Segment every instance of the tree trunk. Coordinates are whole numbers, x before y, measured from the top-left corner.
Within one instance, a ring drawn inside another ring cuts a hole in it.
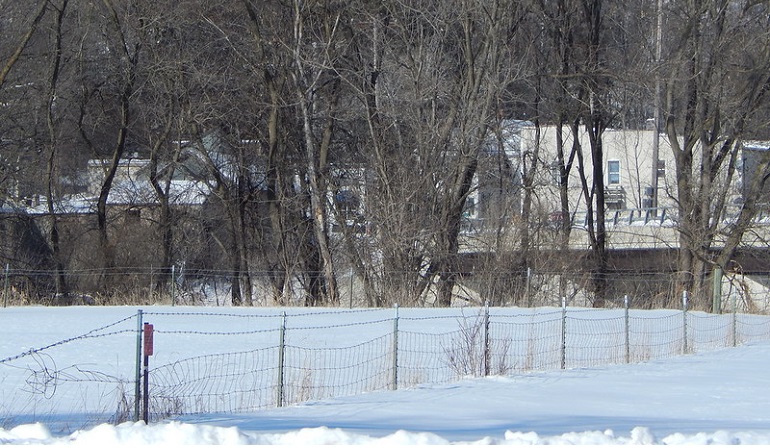
[[[119,106],[120,114],[117,133],[110,161],[98,195],[96,207],[97,219],[97,227],[99,236],[100,248],[102,253],[105,272],[115,267],[115,257],[114,248],[111,243],[108,230],[107,215],[108,198],[121,160],[125,151],[127,135],[129,131],[130,115],[130,105],[134,91],[134,86],[139,55],[140,44],[135,44],[134,48],[130,48],[119,18],[111,0],[103,0],[108,10],[109,19],[119,42],[122,52],[121,56],[126,64],[122,87],[119,99]],[[104,276],[102,282],[107,281]]]
[[[253,306],[253,288],[249,266],[249,252],[247,243],[248,239],[247,206],[250,201],[250,196],[247,190],[248,183],[245,165],[242,155],[243,150],[239,148],[240,159],[239,164],[240,171],[237,183],[237,189],[236,204],[238,215],[237,223],[238,225],[236,236],[237,236],[236,243],[238,247],[238,253],[240,257],[240,270],[239,274],[241,278],[240,282],[244,296],[244,301],[247,306]]]
[[[586,19],[589,24],[588,61],[589,74],[586,75],[586,87],[589,110],[587,115],[586,126],[591,147],[592,169],[592,192],[595,199],[596,215],[595,225],[589,225],[589,235],[591,240],[594,263],[592,274],[594,289],[593,307],[603,307],[606,299],[607,285],[608,254],[606,246],[604,162],[603,145],[603,139],[602,135],[606,126],[601,95],[603,94],[600,82],[601,73],[600,52],[601,41],[600,36],[602,23],[601,0],[584,1],[584,8]]]
[[[325,205],[326,187],[322,173],[325,168],[325,164],[329,141],[326,136],[318,148],[316,147],[311,116],[311,109],[314,105],[312,97],[316,88],[315,84],[306,82],[307,63],[302,59],[300,47],[305,44],[302,6],[300,0],[295,0],[294,7],[294,61],[295,66],[294,79],[296,91],[303,127],[306,162],[306,175],[309,186],[310,206],[310,211],[315,244],[318,251],[320,264],[319,269],[323,279],[323,287],[318,290],[322,295],[321,302],[331,305],[339,305],[339,295],[335,273],[334,264],[329,244],[327,229],[327,213]],[[333,116],[337,92],[332,91],[328,114],[328,123],[326,129],[330,133],[333,126]]]
[[[46,113],[46,120],[49,133],[49,152],[47,166],[47,204],[50,221],[50,236],[55,269],[54,276],[57,300],[61,297],[66,298],[69,292],[67,284],[60,241],[58,212],[55,207],[58,201],[55,193],[56,163],[58,148],[58,131],[55,123],[54,110],[61,65],[62,41],[62,22],[69,0],[64,0],[57,10],[54,27],[54,44],[48,82],[48,89]]]
[[[173,255],[173,242],[174,230],[169,195],[170,183],[175,170],[180,148],[179,144],[175,144],[171,164],[168,168],[166,180],[160,178],[158,174],[158,166],[161,150],[168,140],[173,122],[174,109],[170,108],[165,125],[152,148],[150,156],[150,164],[149,181],[154,191],[160,206],[160,212],[158,226],[161,236],[161,261],[160,274],[155,285],[155,292],[167,292],[172,273]],[[160,181],[164,181],[163,186]]]

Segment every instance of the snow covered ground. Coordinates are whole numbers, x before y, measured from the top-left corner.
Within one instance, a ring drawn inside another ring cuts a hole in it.
[[[109,445],[132,444],[466,444],[770,444],[770,342],[756,342],[742,346],[635,364],[526,373],[503,377],[471,378],[448,384],[428,385],[393,391],[372,392],[356,396],[309,402],[299,405],[244,414],[212,414],[189,416],[147,425],[141,423],[103,424],[65,434],[54,433],[43,424],[6,425],[0,432],[0,442],[18,444],[28,443]],[[34,322],[22,322],[17,318],[26,312],[18,308],[13,321],[4,319],[2,355],[8,354],[8,346],[41,346],[59,336],[50,326],[37,325],[42,336],[7,334],[8,329],[37,327]],[[101,319],[92,318],[82,325],[94,327]]]

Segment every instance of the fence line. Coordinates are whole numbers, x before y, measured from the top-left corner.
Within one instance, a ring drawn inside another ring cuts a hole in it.
[[[467,376],[508,375],[522,372],[599,366],[650,360],[741,344],[750,341],[770,340],[770,316],[733,313],[718,315],[681,310],[594,310],[570,308],[520,309],[483,307],[456,309],[387,309],[315,312],[293,310],[276,314],[249,314],[248,310],[230,313],[202,312],[141,312],[67,339],[0,360],[3,378],[1,416],[5,425],[23,423],[24,418],[66,420],[62,415],[73,414],[72,402],[80,404],[80,423],[115,422],[138,418],[139,378],[131,375],[140,368],[127,361],[118,370],[67,357],[91,351],[96,340],[104,359],[112,352],[126,354],[136,349],[139,358],[141,332],[133,320],[152,322],[156,330],[155,351],[148,373],[150,419],[198,413],[243,413],[271,407],[374,391],[450,382]]]
[[[418,384],[450,382],[468,376],[502,375],[525,371],[585,367],[644,361],[734,345],[740,342],[770,339],[770,319],[765,316],[719,315],[670,310],[651,312],[637,312],[630,317],[628,308],[620,312],[604,311],[607,317],[596,317],[594,310],[569,310],[565,309],[528,314],[503,313],[508,309],[500,309],[493,315],[484,307],[471,316],[406,317],[396,312],[391,329],[384,325],[379,335],[356,344],[319,347],[288,343],[273,348],[283,359],[270,358],[280,365],[264,367],[263,379],[280,381],[272,388],[283,391],[278,401],[269,393],[260,394],[267,399],[255,405],[254,409],[285,405],[371,391],[410,387]],[[319,326],[284,329],[288,333],[319,329]],[[231,408],[210,408],[205,412],[236,412]],[[159,392],[165,389],[162,381],[152,381]],[[387,321],[377,318],[365,325],[376,325]],[[419,330],[420,326],[434,326],[436,331]],[[326,329],[341,329],[346,325],[322,326]],[[163,375],[161,367],[150,373]],[[186,406],[180,406],[180,413],[187,413]],[[453,321],[455,328],[450,329],[447,320]],[[276,370],[283,371],[280,375],[269,373]],[[271,389],[269,385],[263,385],[261,390]]]

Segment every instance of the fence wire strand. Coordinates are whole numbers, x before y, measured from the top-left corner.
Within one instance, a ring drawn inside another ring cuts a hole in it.
[[[266,408],[388,389],[452,382],[462,378],[489,375],[513,375],[522,372],[591,367],[664,358],[762,340],[770,340],[770,317],[762,315],[705,313],[670,310],[643,311],[618,309],[598,310],[548,308],[513,311],[509,309],[472,308],[459,310],[437,310],[434,316],[402,310],[394,316],[391,310],[358,310],[351,312],[297,312],[269,314],[198,312],[148,312],[141,316],[155,325],[155,356],[159,364],[149,369],[151,415],[152,419],[185,414],[250,412]],[[15,388],[13,395],[4,391],[3,400],[27,412],[40,414],[44,402],[50,415],[65,412],[73,396],[101,394],[96,402],[85,405],[87,412],[102,415],[102,420],[117,421],[128,419],[134,404],[132,365],[121,364],[119,373],[66,358],[59,348],[82,343],[85,350],[66,350],[70,353],[93,352],[95,339],[101,347],[133,355],[137,338],[136,314],[90,331],[0,360],[4,378],[3,389]],[[231,328],[221,328],[225,321]]]

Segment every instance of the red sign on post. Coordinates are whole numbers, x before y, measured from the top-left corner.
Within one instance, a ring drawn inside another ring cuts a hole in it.
[[[144,356],[148,357],[153,355],[153,336],[154,330],[153,325],[148,323],[144,323],[143,333],[144,345]]]

